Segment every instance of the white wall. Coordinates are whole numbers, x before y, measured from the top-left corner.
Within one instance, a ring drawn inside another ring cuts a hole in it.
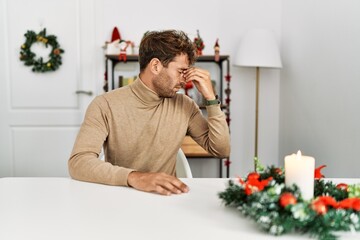
[[[305,154],[315,157],[317,166],[324,164],[328,165],[323,172],[328,177],[360,177],[360,159],[360,110],[359,106],[360,100],[360,2],[356,0],[339,1],[335,0],[303,0],[301,1],[283,1],[283,10],[282,25],[283,31],[282,48],[284,68],[281,72],[280,117],[280,156],[295,152],[300,148]]]
[[[231,128],[232,146],[231,159],[232,163],[230,176],[244,175],[253,169],[255,122],[255,80],[256,76],[255,68],[246,68],[232,67],[231,73],[232,77],[231,86],[232,90],[231,113]],[[280,46],[281,34],[281,19],[282,5],[281,1],[263,1],[259,0],[253,1],[249,0],[247,1],[222,1],[220,5],[221,11],[222,26],[220,33],[225,42],[222,46],[222,51],[228,54],[234,59],[237,48],[242,38],[249,29],[256,28],[267,28],[274,31]],[[272,69],[261,69],[260,76],[259,120],[258,151],[258,156],[263,165],[279,164],[279,156],[278,152],[279,146],[278,124],[279,118],[279,95],[280,71]]]

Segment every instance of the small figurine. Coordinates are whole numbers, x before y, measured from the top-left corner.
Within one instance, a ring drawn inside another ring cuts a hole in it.
[[[217,39],[215,44],[214,47],[215,55],[214,53],[215,57],[215,61],[218,62],[219,62],[220,58],[220,47],[218,43],[218,39]]]
[[[119,61],[123,61],[126,62],[127,60],[127,49],[131,43],[131,41],[127,41],[121,40],[119,44],[120,48],[120,53],[118,57]]]
[[[116,40],[115,40],[111,42],[106,42],[106,47],[105,45],[106,53],[106,54],[111,55],[115,55],[119,54],[119,46],[120,40],[118,39]]]
[[[194,43],[197,51],[197,55],[200,56],[202,55],[202,51],[205,47],[204,43],[201,37],[200,38],[199,30],[197,30],[197,37],[194,38]]]
[[[111,41],[106,41],[104,47],[106,54],[111,55],[115,55],[119,54],[119,44],[121,40],[121,36],[119,31],[117,27],[114,27],[112,33]]]

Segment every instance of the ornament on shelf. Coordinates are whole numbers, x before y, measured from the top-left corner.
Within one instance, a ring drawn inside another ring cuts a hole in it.
[[[114,27],[112,33],[111,41],[106,41],[105,44],[104,48],[105,50],[105,54],[110,55],[118,55],[120,52],[120,47],[119,45],[121,40],[121,36],[119,31],[117,27]]]
[[[111,41],[112,42],[116,40],[121,40],[121,36],[119,31],[117,27],[114,27],[113,29]]]
[[[111,42],[107,42],[106,45],[106,54],[109,55],[116,55],[120,53],[120,48],[119,43],[120,45],[120,39],[117,39]]]
[[[118,57],[119,61],[122,61],[126,62],[127,60],[127,49],[130,45],[131,47],[131,41],[127,41],[121,40],[119,44],[120,52]]]
[[[135,43],[131,41],[122,39],[119,31],[117,27],[114,27],[112,33],[111,41],[107,41],[105,42],[105,46],[103,47],[105,50],[105,54],[110,55],[122,55],[118,57],[120,58],[118,59],[126,59],[126,55],[134,53]],[[130,47],[130,48],[127,47],[131,46]]]
[[[194,38],[194,42],[196,49],[198,57],[199,56],[203,55],[202,54],[202,51],[205,47],[204,43],[201,37],[200,38],[199,30],[197,30],[197,37]]]
[[[218,62],[219,62],[220,58],[220,47],[218,41],[218,39],[217,39],[214,46],[214,51],[215,61]]]
[[[104,46],[103,46],[106,55],[117,55],[119,61],[123,61],[126,62],[127,60],[127,56],[130,54],[134,54],[135,48],[135,43],[131,41],[127,40],[123,40],[119,31],[117,27],[114,27],[112,32],[111,41],[106,41]],[[107,69],[105,69],[103,89],[105,92],[109,90],[107,75]]]

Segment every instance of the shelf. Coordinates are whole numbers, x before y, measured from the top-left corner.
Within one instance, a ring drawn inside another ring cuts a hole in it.
[[[127,62],[138,62],[138,55],[127,55]],[[119,55],[105,55],[106,58],[111,60],[113,61],[120,62],[119,59]]]
[[[215,62],[215,56],[213,55],[202,55],[197,58],[197,62]],[[138,55],[127,55],[127,62],[137,62],[138,60]],[[107,58],[113,61],[120,62],[118,58],[120,56],[118,55],[105,55],[106,57]],[[227,55],[220,55],[219,62],[222,62],[228,59],[230,57]]]

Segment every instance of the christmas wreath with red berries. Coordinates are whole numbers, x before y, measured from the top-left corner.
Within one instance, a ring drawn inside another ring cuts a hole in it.
[[[324,166],[318,167],[315,171],[314,199],[306,201],[302,199],[301,193],[296,185],[289,187],[285,186],[285,175],[283,169],[272,166],[257,172],[249,173],[245,179],[229,180],[228,186],[224,191],[219,193],[219,196],[226,205],[236,207],[243,215],[253,219],[262,230],[274,235],[280,235],[295,231],[308,234],[312,237],[322,240],[329,240],[339,238],[333,233],[337,231],[360,231],[360,184],[356,184],[348,185],[343,183],[337,184],[321,179],[323,176],[320,171]]]
[[[25,42],[21,45],[20,56],[20,60],[23,61],[26,66],[32,66],[32,72],[43,72],[54,71],[58,69],[62,62],[61,54],[64,53],[64,50],[60,48],[60,46],[57,41],[57,37],[53,35],[46,35],[46,28],[45,28],[37,34],[33,31],[29,30],[24,35],[26,39]],[[47,49],[49,44],[52,48],[48,56],[50,58],[46,61],[41,57],[37,57],[35,53],[31,50],[31,46],[37,42],[44,44]]]

